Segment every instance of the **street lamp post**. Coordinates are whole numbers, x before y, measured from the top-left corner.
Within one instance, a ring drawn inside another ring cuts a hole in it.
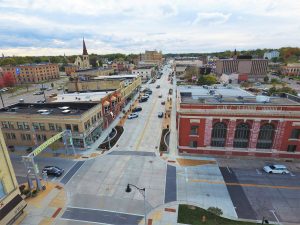
[[[146,221],[147,223],[146,212],[146,198],[145,194],[146,196],[145,188],[140,188],[132,184],[128,184],[125,191],[128,193],[130,193],[132,189],[130,188],[132,187],[136,188],[140,193],[143,196],[144,200],[144,219],[145,225],[147,224]]]

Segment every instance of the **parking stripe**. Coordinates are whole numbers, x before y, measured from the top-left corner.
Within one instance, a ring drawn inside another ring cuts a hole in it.
[[[296,190],[300,190],[300,186],[285,186],[267,185],[256,184],[238,183],[229,182],[219,181],[215,181],[200,179],[192,179],[194,180],[190,180],[190,182],[199,182],[211,184],[222,184],[232,186],[252,187],[265,188],[282,189]]]

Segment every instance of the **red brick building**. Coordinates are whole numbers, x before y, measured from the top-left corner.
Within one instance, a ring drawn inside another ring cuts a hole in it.
[[[229,87],[217,87],[214,89],[207,89],[200,87],[179,87],[177,100],[178,104],[177,116],[178,144],[179,152],[184,153],[216,155],[252,156],[265,157],[300,158],[300,98],[285,94],[280,97],[254,96],[240,89]]]
[[[6,72],[10,72],[14,75],[16,82],[20,84],[25,83],[37,83],[51,80],[60,78],[59,77],[59,69],[58,64],[46,63],[42,63],[38,64],[28,64],[16,66],[6,66],[2,67],[3,71],[3,73]]]

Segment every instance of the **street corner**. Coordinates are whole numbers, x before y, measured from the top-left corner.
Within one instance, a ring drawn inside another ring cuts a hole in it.
[[[168,204],[162,205],[152,210],[147,216],[147,225],[155,225],[168,224],[172,225],[177,224],[178,210],[178,204],[176,203],[172,203]],[[139,224],[142,225],[145,223],[143,219]]]
[[[59,216],[59,215],[63,210],[67,201],[67,195],[63,186],[57,184],[52,182],[45,183],[46,189],[38,192],[34,196],[28,197],[25,200],[28,205],[26,210],[26,217],[23,219],[22,224],[35,224],[46,225],[54,223],[55,218]]]

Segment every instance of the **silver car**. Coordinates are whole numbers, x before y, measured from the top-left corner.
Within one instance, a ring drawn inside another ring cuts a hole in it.
[[[281,165],[271,165],[263,167],[263,169],[266,173],[273,174],[273,173],[276,174],[288,174],[289,172],[287,168],[285,167],[287,166]]]

